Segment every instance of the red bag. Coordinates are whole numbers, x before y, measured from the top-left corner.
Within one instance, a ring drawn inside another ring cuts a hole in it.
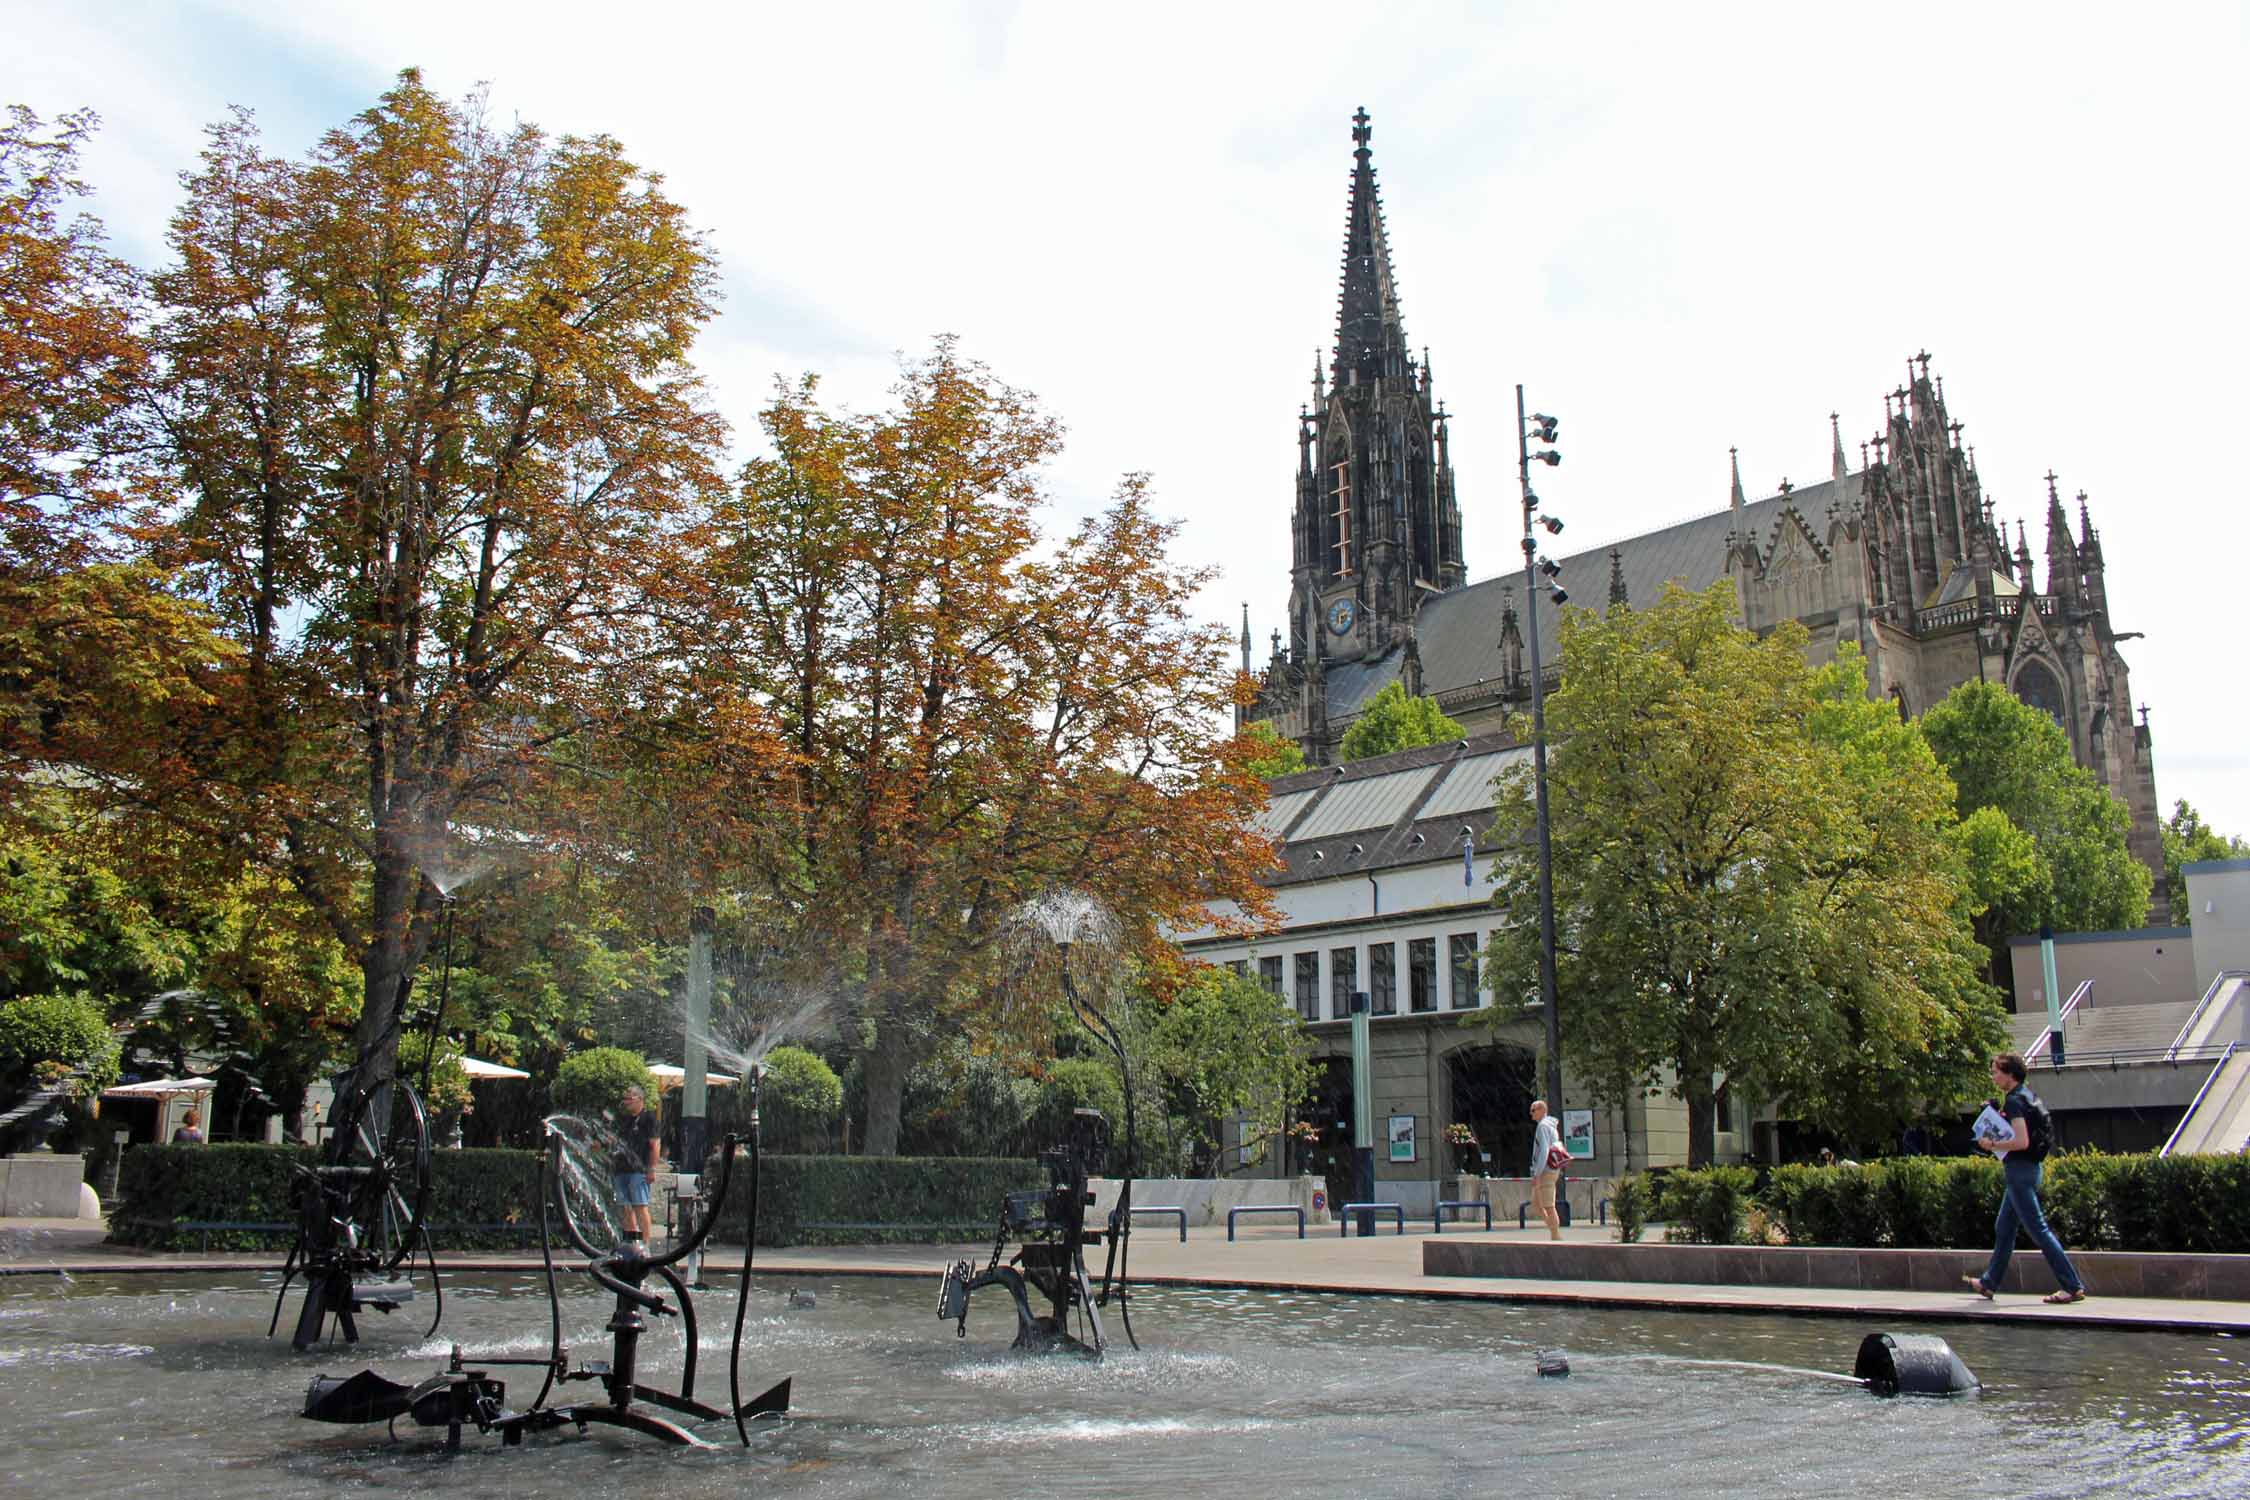
[[[1547,1171],[1561,1171],[1567,1168],[1571,1160],[1570,1154],[1565,1146],[1558,1144],[1550,1147],[1545,1164]]]

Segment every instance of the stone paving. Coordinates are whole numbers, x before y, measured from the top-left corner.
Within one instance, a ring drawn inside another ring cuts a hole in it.
[[[1130,1249],[1134,1283],[1562,1304],[1931,1321],[2017,1321],[2175,1331],[2250,1333],[2250,1302],[2131,1297],[2094,1298],[2071,1306],[2051,1307],[2028,1295],[1983,1302],[1965,1289],[1960,1294],[1661,1283],[1428,1276],[1422,1270],[1427,1227],[1363,1239],[1312,1226],[1303,1240],[1287,1225],[1243,1226],[1231,1244],[1222,1228],[1191,1228],[1183,1245],[1175,1228],[1164,1224],[1137,1228]],[[77,1220],[8,1220],[0,1224],[0,1275],[66,1272],[76,1275],[277,1270],[281,1253],[161,1253],[104,1245],[101,1226]],[[955,1259],[987,1260],[989,1241],[979,1244],[783,1248],[759,1251],[755,1269],[760,1276],[875,1275],[932,1278]],[[444,1254],[440,1264],[460,1271],[537,1269],[539,1260],[513,1251]],[[720,1245],[708,1253],[706,1275],[721,1275],[740,1263],[740,1247]],[[1611,1230],[1590,1226],[1565,1230],[1563,1245],[1608,1243]],[[1541,1232],[1506,1229],[1488,1237],[1500,1240],[1536,1239]],[[1485,1239],[1484,1231],[1447,1229],[1445,1239]],[[1976,1254],[1963,1252],[1964,1270],[1974,1269]]]

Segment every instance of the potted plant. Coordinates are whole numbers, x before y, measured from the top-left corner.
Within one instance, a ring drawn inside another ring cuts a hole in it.
[[[1456,1121],[1445,1128],[1444,1139],[1457,1150],[1461,1174],[1470,1176],[1485,1175],[1485,1154],[1469,1123]]]

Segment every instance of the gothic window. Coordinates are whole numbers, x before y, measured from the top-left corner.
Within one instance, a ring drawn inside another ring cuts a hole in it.
[[[2013,686],[2015,694],[2021,701],[2048,714],[2067,734],[2069,727],[2064,696],[2059,682],[2050,670],[2041,662],[2035,660],[2026,663],[2017,674]]]
[[[1351,463],[1348,451],[1342,451],[1330,468],[1331,481],[1329,491],[1330,509],[1327,528],[1332,576],[1343,578],[1353,575],[1353,547]]]
[[[1429,478],[1428,451],[1420,434],[1416,433],[1409,440],[1407,448],[1406,478],[1408,490],[1414,577],[1425,583],[1434,582],[1438,571],[1439,551],[1436,516]]]

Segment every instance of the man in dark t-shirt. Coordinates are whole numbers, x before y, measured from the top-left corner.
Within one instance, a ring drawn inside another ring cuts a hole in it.
[[[618,1126],[619,1147],[613,1162],[613,1182],[623,1213],[623,1231],[628,1238],[638,1237],[645,1245],[652,1230],[650,1207],[650,1177],[656,1169],[658,1148],[656,1118],[646,1107],[644,1091],[638,1086],[628,1086],[623,1096],[623,1113]]]
[[[2013,1052],[1998,1055],[1992,1063],[1992,1081],[2004,1094],[1997,1110],[2012,1128],[2012,1135],[1995,1139],[1979,1135],[1975,1144],[2002,1157],[2004,1192],[1995,1225],[1995,1248],[1983,1274],[1964,1278],[1978,1295],[1989,1300],[2001,1286],[2014,1251],[2019,1226],[2040,1250],[2057,1282],[2057,1289],[2042,1300],[2064,1305],[2086,1299],[2085,1286],[2044,1214],[2038,1193],[2049,1143],[2047,1130],[2033,1126],[2045,1109],[2026,1086],[2026,1062]]]

